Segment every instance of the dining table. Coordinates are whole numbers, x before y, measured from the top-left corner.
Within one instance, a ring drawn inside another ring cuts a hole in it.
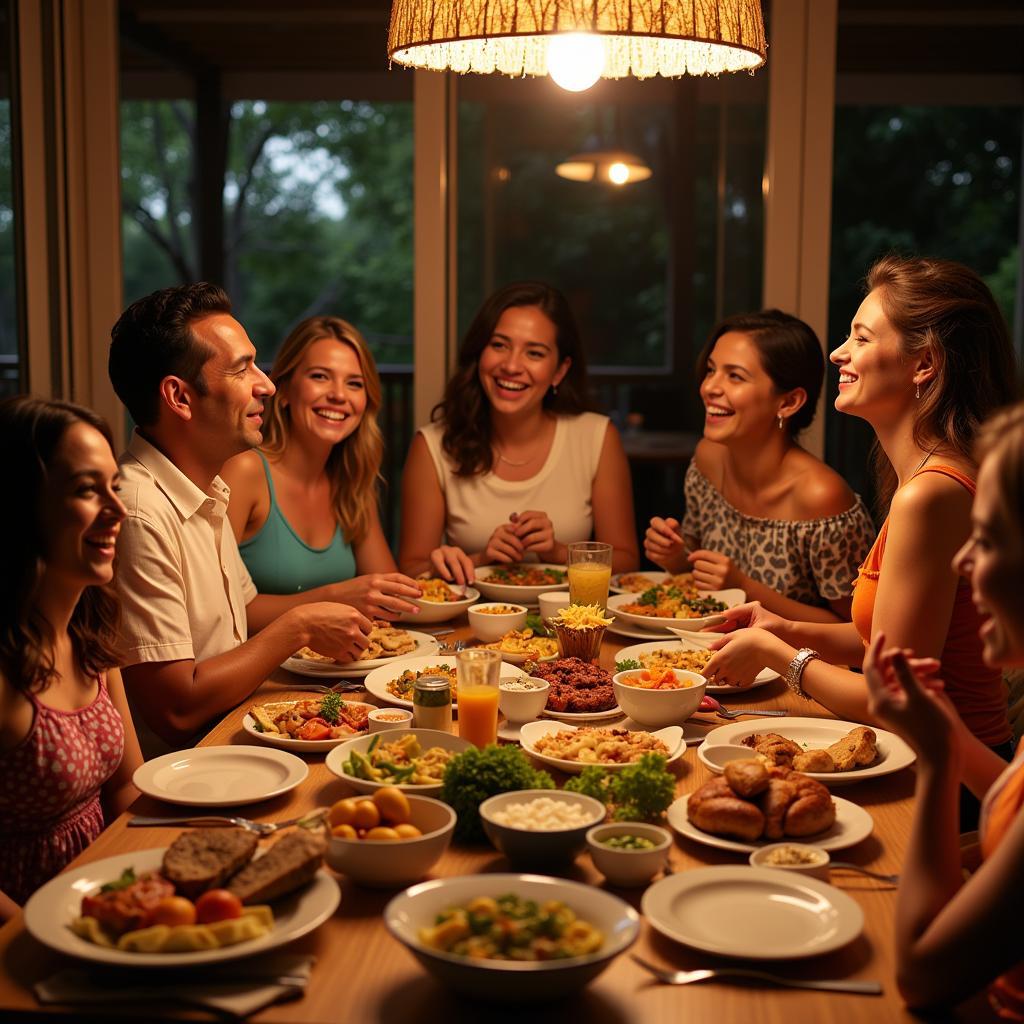
[[[783,989],[764,983],[707,981],[683,986],[662,984],[624,953],[583,990],[571,996],[539,1003],[474,1002],[442,987],[387,930],[381,914],[395,892],[364,888],[333,872],[342,893],[339,907],[323,925],[285,948],[317,958],[302,998],[271,1005],[250,1017],[255,1021],[279,1024],[398,1024],[520,1021],[599,1024],[674,1024],[680,1020],[721,1024],[877,1024],[921,1020],[904,1007],[895,980],[894,919],[898,891],[894,885],[853,873],[833,870],[830,882],[860,905],[865,919],[862,935],[836,952],[797,960],[746,962],[794,979],[855,979],[880,981],[883,993],[877,996]],[[77,1020],[209,1019],[205,1013],[171,1002],[100,1006],[39,1005],[32,986],[73,962],[34,939],[18,914],[0,930],[0,1021],[65,1015]],[[874,824],[870,836],[842,853],[840,858],[888,875],[901,872],[914,809],[915,770],[910,767],[888,775],[858,781],[833,792],[869,811]],[[127,827],[131,815],[172,816],[190,811],[141,795],[126,814],[121,815],[72,863],[71,868],[115,855],[167,846],[182,829],[174,827]],[[322,753],[305,755],[309,776],[291,792],[229,811],[267,822],[284,820],[354,794],[348,785],[328,771]],[[743,963],[691,949],[661,936],[644,919],[632,952],[661,967],[687,970]],[[826,709],[791,692],[780,678],[748,691],[737,691],[722,701],[732,709],[773,708],[801,717],[833,718]],[[440,878],[511,870],[503,856],[490,846],[451,846],[427,877]],[[707,866],[747,864],[747,855],[703,845],[677,835],[670,850],[668,871],[680,873]],[[640,911],[643,889],[610,888],[584,852],[560,876],[610,891]],[[199,746],[253,744],[241,725],[251,700],[228,712],[201,741]],[[679,795],[690,793],[712,777],[692,745],[673,766]],[[309,696],[295,688],[311,681],[281,668],[253,696],[270,700]],[[996,1020],[982,994],[946,1010],[942,1019],[969,1022]],[[601,645],[600,665],[613,671],[618,651],[636,642],[608,630]],[[713,714],[690,718],[691,730],[708,731],[724,723]],[[472,640],[464,612],[445,641]],[[740,720],[769,732],[775,719],[751,717]]]

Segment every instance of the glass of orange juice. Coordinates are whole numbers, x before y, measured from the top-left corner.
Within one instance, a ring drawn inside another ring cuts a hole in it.
[[[569,543],[568,548],[568,570],[570,603],[580,605],[597,605],[604,609],[607,605],[610,582],[613,547],[608,543],[588,541]]]
[[[498,651],[472,648],[457,652],[456,656],[457,688],[457,704],[459,735],[480,748],[497,741],[497,729],[501,656]]]

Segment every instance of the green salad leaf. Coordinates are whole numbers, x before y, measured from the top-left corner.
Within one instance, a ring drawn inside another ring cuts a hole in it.
[[[567,791],[577,792],[600,800],[608,806],[612,819],[624,821],[654,821],[661,817],[675,799],[676,778],[667,768],[665,755],[646,753],[637,761],[614,773],[595,765],[588,766],[577,776],[569,780],[564,787]]]

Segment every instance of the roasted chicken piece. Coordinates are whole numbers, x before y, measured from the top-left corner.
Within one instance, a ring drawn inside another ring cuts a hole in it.
[[[770,733],[766,734],[755,734],[745,737],[742,741],[743,745],[750,747],[770,765],[779,765],[790,767],[795,756],[802,752],[800,746],[792,741],[778,734]]]
[[[877,757],[876,735],[871,729],[861,726],[854,729],[844,737],[826,749],[835,763],[835,771],[848,771],[871,764]]]

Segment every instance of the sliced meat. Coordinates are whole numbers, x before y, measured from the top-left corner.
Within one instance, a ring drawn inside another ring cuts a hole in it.
[[[295,890],[310,880],[322,863],[328,842],[322,832],[300,829],[281,838],[260,858],[251,862],[225,886],[245,904],[263,903]]]
[[[257,836],[242,829],[221,829],[211,828],[184,832],[171,845],[165,853],[161,873],[172,882],[179,894],[194,899],[209,889],[218,887],[253,858],[257,845]]]

